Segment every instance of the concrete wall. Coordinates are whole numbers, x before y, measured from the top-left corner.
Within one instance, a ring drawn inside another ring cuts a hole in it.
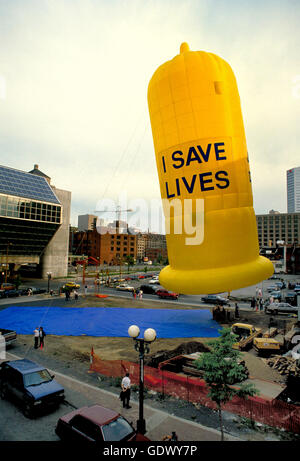
[[[69,239],[70,212],[71,202],[71,192],[55,188],[54,186],[51,186],[61,203],[63,208],[63,220],[62,224],[49,243],[40,259],[41,271],[42,278],[48,279],[47,272],[52,272],[52,277],[62,277],[67,276],[68,270],[68,261]]]

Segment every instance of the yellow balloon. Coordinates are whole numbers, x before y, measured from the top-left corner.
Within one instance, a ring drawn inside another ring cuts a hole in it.
[[[239,96],[235,77],[229,64],[217,55],[201,51],[191,52],[187,44],[183,43],[177,56],[160,66],[151,78],[148,89],[148,103],[162,200],[165,217],[168,254],[170,265],[162,270],[159,277],[160,282],[166,289],[185,294],[195,294],[228,292],[243,287],[253,285],[271,276],[274,271],[272,263],[266,258],[259,256],[258,236],[254,209],[248,156]]]

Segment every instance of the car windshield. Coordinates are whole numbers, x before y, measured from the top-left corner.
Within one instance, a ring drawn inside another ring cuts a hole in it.
[[[52,380],[51,376],[48,371],[49,370],[43,369],[45,370],[42,370],[26,374],[24,377],[24,383],[25,387],[39,385],[43,383],[48,382]]]
[[[120,417],[115,420],[103,426],[102,429],[105,441],[119,441],[128,439],[132,434],[133,436],[134,431],[132,427],[123,417]]]

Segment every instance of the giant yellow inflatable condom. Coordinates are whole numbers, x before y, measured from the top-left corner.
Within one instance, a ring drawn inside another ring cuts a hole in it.
[[[159,277],[160,282],[165,288],[179,293],[188,294],[220,293],[255,284],[269,277],[273,272],[273,265],[269,260],[259,255],[256,219],[254,214],[251,181],[245,136],[239,96],[235,77],[228,63],[214,54],[200,51],[192,52],[184,42],[178,55],[158,68],[152,77],[148,89],[148,101],[151,124],[166,225],[167,246],[170,265],[162,270]]]

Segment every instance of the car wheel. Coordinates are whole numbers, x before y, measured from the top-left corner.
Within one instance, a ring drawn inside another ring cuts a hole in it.
[[[7,394],[7,389],[6,385],[2,384],[0,388],[0,396],[3,401],[6,398]]]
[[[23,413],[25,417],[30,418],[30,419],[33,418],[33,409],[32,405],[28,402],[27,401],[24,405],[23,409]]]

